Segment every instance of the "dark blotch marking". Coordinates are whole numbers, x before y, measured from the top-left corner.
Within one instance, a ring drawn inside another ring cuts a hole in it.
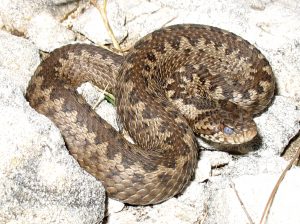
[[[258,85],[256,89],[258,94],[260,94],[264,93],[264,88],[260,85]]]
[[[167,123],[163,121],[163,123],[162,121],[159,127],[159,131],[162,133],[165,133],[168,129],[169,126],[168,123]]]
[[[164,141],[165,144],[169,145],[173,145],[174,144],[173,139],[172,137],[167,137]]]
[[[177,36],[173,37],[173,38],[169,40],[169,44],[175,49],[178,50],[180,46],[180,37]]]
[[[201,48],[199,49],[198,50],[198,56],[200,56],[204,54],[205,54],[205,50]]]
[[[149,126],[148,122],[146,121],[142,121],[142,125],[141,128],[143,129],[150,127]],[[138,129],[138,128],[136,129],[137,131]],[[140,128],[139,128],[139,129],[140,129]]]
[[[131,77],[131,73],[132,73],[130,69],[126,71],[123,75],[123,79],[126,84],[130,79]]]
[[[201,64],[198,70],[198,74],[201,75],[200,81],[204,82],[206,80],[204,79],[208,77],[206,76],[210,73],[206,65]],[[207,74],[204,76],[202,75]]]
[[[173,177],[171,175],[164,173],[162,173],[158,175],[158,177],[161,181],[162,183],[166,183]]]
[[[165,107],[169,106],[169,105],[167,101],[163,100],[162,102],[161,100],[161,104],[165,109]]]
[[[214,91],[215,91],[218,86],[219,85],[212,85],[209,87],[209,91],[213,92]]]
[[[209,45],[213,43],[215,45],[216,43],[217,42],[213,42],[217,40],[212,41],[210,38],[205,38],[205,43],[204,41],[205,45]],[[216,47],[217,46],[215,46],[215,47]]]
[[[263,71],[262,70],[261,79],[262,81],[273,82],[273,76],[268,74],[267,72]]]
[[[188,161],[186,161],[183,166],[182,169],[183,170],[189,170],[193,169],[192,165],[193,164]]]
[[[191,51],[191,49],[190,48],[186,48],[185,50],[184,48],[184,54],[186,57],[190,55]]]
[[[181,122],[182,123],[179,123],[177,124],[184,133],[185,135],[187,133],[190,127],[186,124]]]
[[[148,52],[147,55],[148,60],[152,61],[150,62],[155,62],[157,60],[155,54],[151,52]]]
[[[144,178],[144,175],[140,174],[134,173],[132,178],[132,182],[135,183],[143,182]]]
[[[138,97],[137,91],[131,91],[133,92],[129,93],[129,100],[132,105],[134,105],[140,102],[139,95]]]
[[[157,117],[151,112],[152,111],[148,109],[144,109],[143,112],[143,117],[147,119],[151,119]]]
[[[196,46],[196,45],[198,42],[198,38],[194,36],[185,36],[189,42],[192,46]]]
[[[78,112],[76,118],[77,122],[78,122],[82,124],[86,123],[87,119],[87,116],[86,116],[79,112],[79,114]]]
[[[126,148],[126,146],[122,147],[120,143],[115,141],[117,141],[115,138],[114,141],[109,141],[109,144],[107,146],[106,155],[109,160],[114,160],[116,155],[117,154],[121,151],[125,148]],[[109,134],[106,134],[106,137],[109,137]],[[121,157],[124,158],[124,157],[125,156]],[[125,164],[124,162],[123,165]],[[121,140],[120,142],[122,142]],[[120,150],[121,148],[122,150]]]
[[[167,52],[166,51],[165,47],[163,43],[158,44],[157,47],[156,45],[154,49],[158,52],[163,53],[163,54]]]
[[[222,43],[220,42],[215,42],[214,45],[215,49],[218,50],[218,48],[222,47]]]
[[[151,69],[149,65],[148,64],[144,64],[143,69],[148,72],[150,72]]]
[[[249,91],[246,91],[245,93],[244,91],[243,98],[248,99],[250,99],[250,95]]]
[[[176,162],[174,158],[170,158],[164,162],[164,166],[168,168],[175,169],[176,167]]]
[[[101,138],[100,140],[100,135],[96,135],[96,137],[94,139],[95,144],[97,145],[102,143]]]
[[[138,41],[134,47],[136,49],[142,49],[146,46],[149,45],[149,40],[144,40],[142,39]]]
[[[229,48],[231,47],[225,49],[225,55],[229,55],[232,54],[233,50],[233,48]]]

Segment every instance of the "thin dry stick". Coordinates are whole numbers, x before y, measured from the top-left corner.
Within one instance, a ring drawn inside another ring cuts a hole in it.
[[[105,90],[100,89],[96,86],[95,86],[97,90],[103,93],[105,97],[109,97],[110,98],[114,101],[115,101],[115,97],[110,93],[106,91],[109,85],[108,83],[105,88],[103,89]],[[102,99],[100,96],[99,98],[95,104],[93,105],[92,109],[95,110],[95,108],[99,106],[99,104],[106,98]]]
[[[204,224],[204,223],[206,220],[208,216],[208,206],[206,202],[204,202],[204,209],[203,213],[204,213],[202,218],[201,219],[200,221],[199,219],[199,224]]]
[[[76,3],[75,9],[74,7],[71,11],[70,11],[66,13],[60,21],[61,23],[65,21],[67,18],[68,20],[68,17],[72,14],[78,9],[80,4],[79,5],[80,1],[78,0]]]
[[[105,27],[106,27],[107,32],[111,39],[114,47],[116,49],[120,52],[122,52],[122,50],[117,40],[116,39],[111,27],[109,23],[109,21],[107,17],[107,12],[106,8],[107,4],[107,0],[103,0],[103,6],[100,5],[97,1],[98,0],[90,0],[91,4],[95,6],[98,10],[99,11]]]
[[[279,187],[287,172],[292,166],[297,159],[299,158],[300,154],[300,146],[292,160],[290,162],[284,170],[280,176],[273,189],[265,207],[260,221],[260,224],[265,224],[267,220],[267,217],[269,213],[271,206]]]
[[[239,195],[235,187],[235,185],[232,180],[230,184],[236,195],[241,205],[241,206],[243,209],[247,217],[249,222],[251,223],[249,224],[254,224],[254,222],[251,217],[246,208]]]

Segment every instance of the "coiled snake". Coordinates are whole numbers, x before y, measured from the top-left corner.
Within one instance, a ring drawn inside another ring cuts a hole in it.
[[[167,27],[156,31],[139,40],[124,58],[99,47],[83,44],[68,45],[55,50],[38,67],[28,86],[26,96],[32,107],[52,120],[60,129],[70,153],[75,157],[81,166],[103,183],[109,196],[127,203],[143,205],[159,203],[177,194],[187,185],[196,167],[198,152],[194,133],[209,140],[229,144],[237,144],[249,141],[256,135],[256,126],[252,118],[268,105],[274,93],[274,78],[271,67],[260,51],[237,35],[221,29],[208,26],[187,24]],[[132,144],[126,141],[123,136],[97,115],[76,91],[76,87],[88,81],[116,95],[118,118],[137,144]]]

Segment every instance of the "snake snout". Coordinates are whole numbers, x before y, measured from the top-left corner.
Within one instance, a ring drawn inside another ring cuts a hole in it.
[[[223,132],[225,136],[224,138],[225,142],[225,143],[234,144],[242,144],[251,141],[257,134],[257,128],[252,116],[248,113],[241,109],[240,111],[238,110],[234,111],[237,113],[233,113],[231,119],[225,119],[225,127]],[[229,134],[228,132],[228,128],[226,129],[227,126],[231,126],[233,131],[229,131]]]
[[[257,134],[257,130],[256,125],[251,115],[246,112],[242,109],[235,107],[235,110],[230,111],[224,108],[214,113],[209,115],[214,119],[209,119],[206,117],[202,117],[194,127],[194,131],[196,127],[196,132],[203,138],[212,142],[223,144],[235,144],[233,145],[242,144],[251,141]],[[210,122],[204,122],[208,120]]]

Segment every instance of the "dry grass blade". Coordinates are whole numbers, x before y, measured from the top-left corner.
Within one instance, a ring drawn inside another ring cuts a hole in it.
[[[106,91],[106,90],[108,86],[109,85],[107,85],[104,90],[100,89],[96,86],[95,86],[97,90],[103,93],[105,98],[103,99],[100,97],[97,101],[92,107],[93,110],[95,110],[103,100],[106,100],[114,106],[116,106],[116,100],[113,94],[110,93]]]
[[[241,205],[241,206],[243,209],[247,217],[250,224],[254,224],[254,223],[244,204],[241,199],[235,187],[235,185],[232,180],[230,184],[231,186],[231,187],[234,191]]]
[[[116,39],[111,27],[109,23],[109,21],[107,17],[107,0],[103,0],[103,6],[100,5],[97,1],[98,0],[90,0],[91,4],[95,6],[99,11],[104,24],[109,35],[112,41],[114,47],[117,51],[122,52],[122,50],[117,40]]]
[[[78,9],[80,4],[79,5],[80,1],[78,0],[77,0],[76,5],[72,10],[66,13],[60,21],[61,23],[68,19],[68,17],[74,13]]]
[[[268,200],[262,215],[260,222],[260,224],[265,224],[267,220],[267,217],[269,213],[271,206],[279,187],[287,172],[292,166],[299,157],[300,155],[300,147],[299,147],[294,157],[293,158],[284,170],[277,181],[274,187]]]

